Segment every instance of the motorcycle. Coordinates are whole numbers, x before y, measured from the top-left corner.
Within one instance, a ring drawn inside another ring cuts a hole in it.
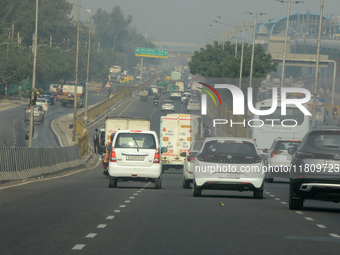
[[[336,110],[334,110],[333,113],[333,119],[336,119],[338,115],[338,111]]]
[[[156,107],[159,103],[159,100],[155,99],[157,100],[153,100],[153,103]]]

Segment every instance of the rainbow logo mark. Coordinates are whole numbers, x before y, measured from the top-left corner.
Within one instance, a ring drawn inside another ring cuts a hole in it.
[[[201,97],[201,113],[202,115],[206,115],[207,113],[207,96],[206,94],[202,94]],[[202,82],[197,82],[200,84],[208,88],[215,94],[219,101],[222,107],[222,105],[223,105],[220,97],[216,90],[211,86]],[[200,89],[208,94],[213,100],[216,107],[217,105],[217,103],[212,93],[208,90],[204,88],[198,88]]]

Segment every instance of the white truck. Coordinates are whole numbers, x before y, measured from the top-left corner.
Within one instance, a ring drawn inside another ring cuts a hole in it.
[[[170,167],[182,168],[184,164],[184,157],[180,157],[180,153],[184,152],[188,153],[191,143],[197,137],[201,137],[201,117],[196,115],[182,114],[169,114],[165,116],[161,116],[160,125],[160,145],[162,154],[161,155],[163,169],[166,169]]]
[[[175,85],[178,86],[180,92],[184,92],[184,83],[182,82],[175,82]]]
[[[150,130],[151,124],[150,119],[146,118],[141,118],[121,117],[106,117],[105,122],[105,146],[111,139],[111,134],[113,134],[117,132],[117,130]]]
[[[109,80],[115,82],[119,82],[120,77],[122,70],[121,66],[113,66],[109,68]]]
[[[60,100],[62,106],[67,106],[67,104],[75,105],[74,104],[75,86],[76,85],[68,85],[64,84],[62,88],[62,96]],[[77,85],[77,106],[82,107],[84,106],[84,87],[80,85]]]

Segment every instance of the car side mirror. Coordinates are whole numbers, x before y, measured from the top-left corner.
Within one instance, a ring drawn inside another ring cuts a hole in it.
[[[167,147],[162,147],[161,149],[161,153],[163,153],[167,152]]]
[[[297,148],[291,147],[289,148],[287,149],[289,150],[287,150],[290,155],[293,155],[297,150]]]
[[[263,149],[263,153],[268,153],[270,151],[267,149]]]
[[[181,152],[180,155],[182,157],[186,157],[186,152]]]

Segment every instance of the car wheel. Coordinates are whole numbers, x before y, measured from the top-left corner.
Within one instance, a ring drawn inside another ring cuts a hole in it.
[[[155,183],[155,189],[161,189],[162,185],[162,177],[160,176],[159,178],[155,180],[154,185]]]
[[[118,183],[117,179],[110,179],[109,177],[109,188],[117,188],[117,181]]]
[[[263,188],[258,189],[254,190],[253,197],[256,199],[262,199],[263,197]]]
[[[184,189],[189,189],[190,187],[190,181],[185,179],[184,175],[183,177],[182,186]]]
[[[192,188],[193,192],[193,196],[196,197],[200,197],[202,192],[203,191],[199,188],[197,186],[195,182],[195,179],[193,182],[193,190]]]
[[[273,178],[265,178],[265,181],[269,183],[273,183]]]
[[[290,186],[289,199],[289,209],[294,210],[298,210],[302,208],[303,206],[303,199],[297,196],[294,196],[294,192],[293,192],[291,187]]]

